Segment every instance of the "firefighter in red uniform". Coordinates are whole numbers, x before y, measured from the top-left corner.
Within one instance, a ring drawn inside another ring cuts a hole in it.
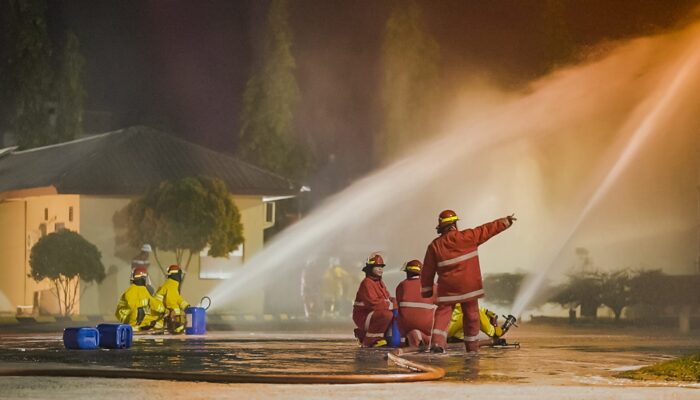
[[[363,347],[379,347],[388,345],[384,335],[392,322],[393,314],[392,310],[396,308],[395,299],[391,298],[386,286],[381,279],[385,265],[381,255],[372,255],[368,260],[363,270],[366,276],[361,283],[356,295],[353,307],[353,320],[356,326],[355,335],[360,341]]]
[[[435,294],[431,297],[427,298],[422,297],[420,277],[422,267],[422,263],[418,260],[412,260],[405,264],[404,268],[407,278],[401,282],[396,289],[396,297],[398,304],[398,325],[401,336],[406,338],[407,345],[410,347],[417,347],[422,350],[430,345],[430,338],[435,310],[437,307],[435,304]]]
[[[458,216],[451,210],[444,210],[439,214],[437,230],[440,236],[432,241],[426,251],[421,279],[421,292],[424,297],[432,297],[434,293],[433,286],[435,275],[438,274],[437,287],[437,307],[432,335],[431,352],[445,352],[447,340],[447,329],[455,304],[461,304],[464,316],[463,328],[465,348],[468,353],[477,353],[479,348],[477,336],[479,332],[479,310],[478,299],[484,295],[477,247],[492,237],[511,226],[516,219],[513,214],[474,228],[460,231],[457,227]]]

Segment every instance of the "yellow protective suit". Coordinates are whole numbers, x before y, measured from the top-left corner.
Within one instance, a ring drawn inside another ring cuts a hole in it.
[[[171,333],[179,333],[183,332],[185,327],[184,320],[184,311],[190,304],[180,295],[179,288],[180,283],[176,280],[168,278],[162,286],[158,290],[155,295],[155,298],[163,302],[166,310],[168,322],[168,328]]]
[[[180,282],[173,279],[168,278],[158,290],[155,295],[156,299],[162,301],[166,310],[171,311],[176,315],[181,315],[189,305],[180,294],[179,289]]]
[[[501,326],[494,326],[491,322],[491,317],[495,315],[493,312],[483,307],[479,307],[480,326],[480,330],[490,337],[501,337],[503,334]],[[460,303],[456,305],[453,311],[450,323],[448,327],[448,338],[452,338],[460,340],[463,340],[464,336],[463,331],[463,316]]]
[[[163,327],[162,313],[166,310],[163,303],[155,297],[151,296],[146,287],[133,284],[132,283],[122,295],[118,303],[115,315],[119,322],[131,325],[138,330],[151,328],[160,329]],[[143,318],[139,321],[139,309],[142,309]]]

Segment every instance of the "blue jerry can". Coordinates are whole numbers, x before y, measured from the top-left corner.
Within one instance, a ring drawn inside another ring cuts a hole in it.
[[[392,335],[389,338],[389,344],[388,342],[389,347],[400,347],[401,343],[401,336],[398,327],[398,310],[394,309],[393,312],[393,317],[391,326],[390,330]]]
[[[73,328],[68,328],[64,329],[63,338],[64,346],[68,349],[95,349],[99,347],[100,337],[98,330],[91,327],[75,327]]]
[[[131,326],[127,324],[111,324],[104,323],[102,324],[96,325],[100,335],[100,347],[114,349],[122,349],[131,347],[133,338],[133,330]]]
[[[189,335],[200,335],[206,333],[206,315],[205,308],[199,307],[189,307],[185,310],[186,316],[186,320],[185,333]]]

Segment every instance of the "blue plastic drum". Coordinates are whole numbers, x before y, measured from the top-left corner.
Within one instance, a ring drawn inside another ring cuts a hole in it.
[[[68,349],[95,349],[99,347],[100,337],[98,330],[92,327],[75,327],[73,328],[68,328],[64,329],[63,338],[64,346]]]
[[[133,338],[133,330],[131,326],[127,324],[110,324],[105,323],[97,325],[97,329],[100,334],[100,347],[114,349],[123,349],[131,347]]]
[[[206,333],[206,312],[205,308],[201,307],[190,307],[185,310],[186,316],[185,334],[189,335],[202,335]]]

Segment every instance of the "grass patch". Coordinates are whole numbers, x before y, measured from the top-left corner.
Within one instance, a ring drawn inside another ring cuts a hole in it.
[[[664,362],[641,368],[637,370],[621,372],[615,376],[617,377],[641,380],[687,381],[700,382],[700,354],[680,358],[678,359]]]

